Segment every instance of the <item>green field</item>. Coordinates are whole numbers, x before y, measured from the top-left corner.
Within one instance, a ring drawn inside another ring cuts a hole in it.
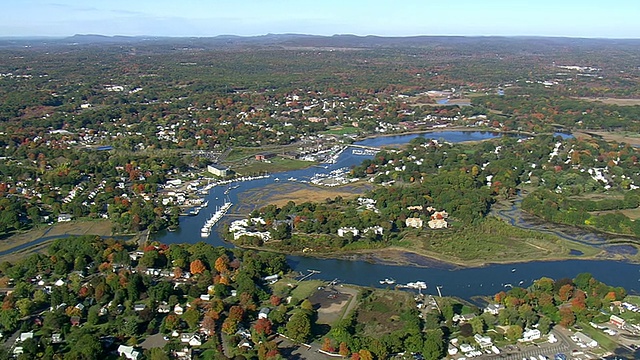
[[[348,135],[357,134],[361,131],[358,128],[354,127],[344,126],[346,127],[338,127],[330,129],[326,131],[322,132],[322,134],[335,135]]]
[[[248,175],[262,173],[266,172],[271,173],[287,171],[307,168],[315,163],[313,162],[276,157],[271,159],[267,162],[252,161],[247,164],[233,167],[233,170],[240,175]]]
[[[569,258],[572,249],[582,252],[581,257],[586,258],[595,256],[600,250],[575,242],[567,241],[551,235],[539,232],[517,228],[495,218],[490,217],[472,228],[437,230],[424,229],[419,232],[415,231],[408,232],[399,245],[417,253],[442,260],[472,266],[482,265],[487,263]]]

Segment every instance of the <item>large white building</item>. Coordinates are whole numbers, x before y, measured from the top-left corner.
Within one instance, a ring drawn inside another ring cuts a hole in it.
[[[221,177],[226,177],[228,174],[228,168],[225,167],[217,164],[212,164],[207,166],[207,171],[213,174],[214,175]]]

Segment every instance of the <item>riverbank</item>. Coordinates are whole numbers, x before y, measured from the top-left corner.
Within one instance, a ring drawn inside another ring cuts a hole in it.
[[[551,262],[569,260],[601,260],[630,261],[630,259],[620,254],[609,254],[599,250],[595,254],[585,255],[573,255],[569,253],[544,257],[516,258],[497,257],[490,259],[477,259],[465,260],[431,252],[421,252],[395,245],[383,248],[367,249],[333,252],[293,251],[285,251],[263,246],[233,245],[237,247],[254,250],[326,260],[331,259],[335,260],[362,261],[377,265],[396,266],[407,266],[419,268],[431,268],[451,270],[481,268],[496,264],[516,264],[540,262]]]
[[[58,223],[48,226],[42,226],[25,232],[12,235],[0,241],[0,261],[14,261],[35,252],[41,251],[47,247],[50,242],[58,238],[77,235],[87,235],[112,236],[112,223],[108,220],[78,220],[73,222]]]

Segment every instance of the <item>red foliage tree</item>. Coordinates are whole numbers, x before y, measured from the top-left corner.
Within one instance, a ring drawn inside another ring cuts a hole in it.
[[[272,326],[271,321],[265,318],[260,318],[262,319],[258,319],[254,326],[254,331],[259,335],[263,336],[267,336],[271,334],[272,332]]]

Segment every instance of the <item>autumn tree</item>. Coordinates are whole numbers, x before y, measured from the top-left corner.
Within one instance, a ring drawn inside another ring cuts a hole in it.
[[[271,321],[265,318],[260,318],[255,323],[253,328],[256,334],[257,335],[262,338],[271,335],[272,331],[272,326]]]
[[[332,345],[331,339],[327,337],[325,337],[323,341],[323,343],[321,349],[324,351],[330,352],[334,352],[335,350],[335,349]]]
[[[205,265],[204,264],[200,259],[196,259],[190,263],[190,272],[193,274],[199,274],[203,273],[206,269]]]
[[[339,346],[339,351],[338,351],[341,356],[346,357],[348,356],[350,352],[345,342],[341,342]]]
[[[573,293],[574,288],[573,285],[569,284],[565,284],[560,288],[558,293],[559,299],[563,302],[564,302],[568,301],[571,297]]]
[[[565,306],[560,309],[559,313],[560,317],[560,325],[565,326],[563,327],[568,327],[572,326],[575,322],[575,315],[572,310],[571,307]]]

